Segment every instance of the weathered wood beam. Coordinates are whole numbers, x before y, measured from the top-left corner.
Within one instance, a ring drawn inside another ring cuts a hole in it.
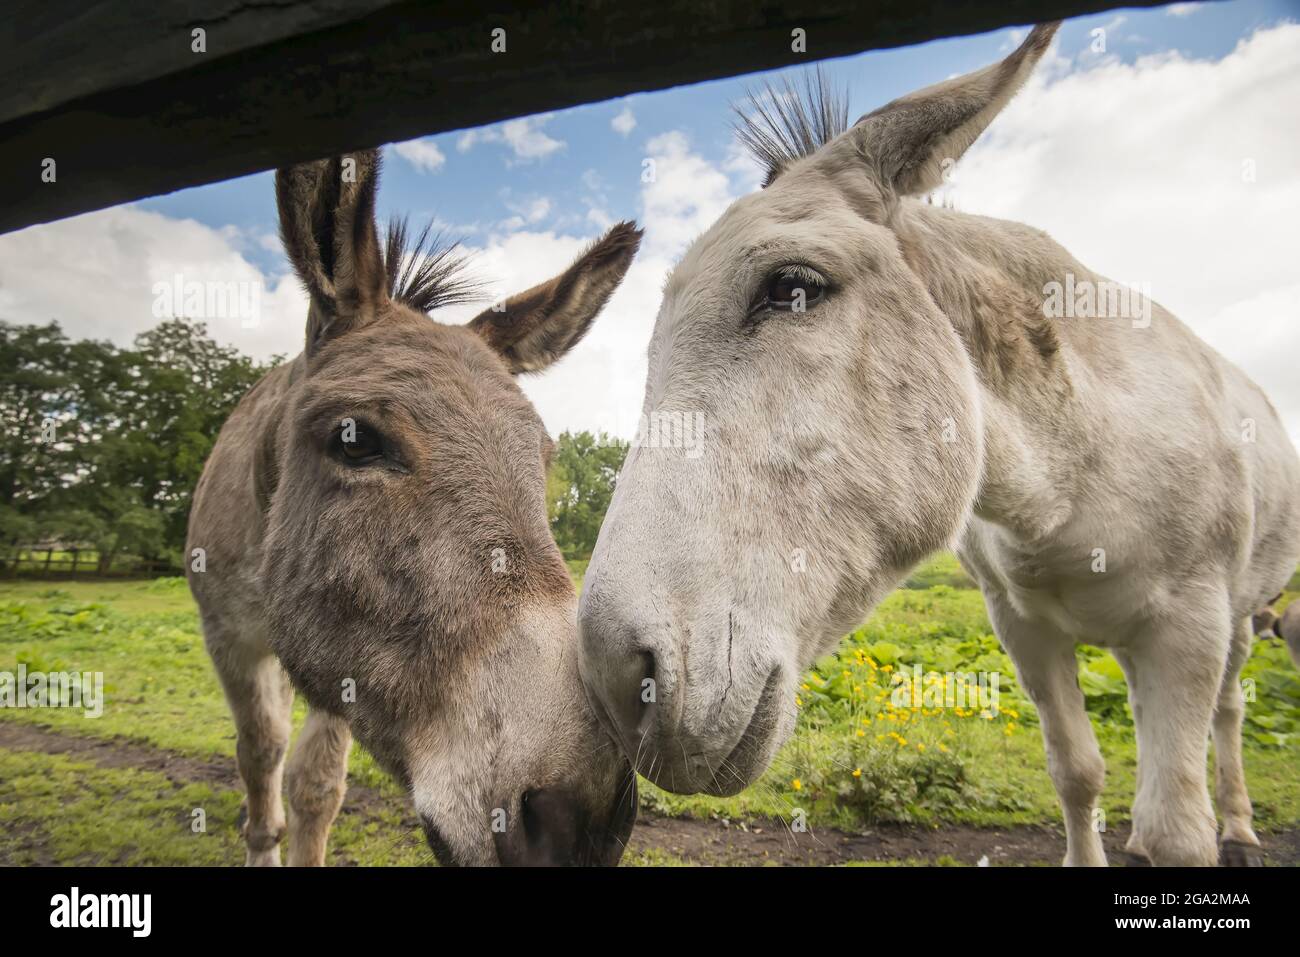
[[[83,0],[10,0],[0,35],[0,233],[136,199],[335,153],[629,94],[1016,24],[1078,15],[1113,7],[1113,0],[969,0],[948,3],[907,0],[589,0],[417,2],[390,0],[313,0],[303,3],[208,0],[91,2]],[[792,50],[792,30],[806,30],[806,53]],[[493,30],[504,30],[505,52],[493,52]],[[206,52],[194,52],[194,29],[203,29]],[[54,160],[54,182],[44,180],[48,162]]]

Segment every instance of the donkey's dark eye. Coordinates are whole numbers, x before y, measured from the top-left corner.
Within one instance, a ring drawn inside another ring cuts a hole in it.
[[[800,312],[820,302],[825,296],[827,283],[825,279],[816,272],[808,267],[800,265],[790,265],[781,268],[768,279],[763,306],[771,309]]]
[[[347,464],[362,465],[380,461],[385,458],[384,444],[381,435],[372,429],[357,424],[340,429],[335,436],[335,445],[342,458]]]

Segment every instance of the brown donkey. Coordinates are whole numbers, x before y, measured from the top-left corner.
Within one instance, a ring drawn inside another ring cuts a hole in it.
[[[465,295],[454,258],[438,253],[418,267],[403,252],[399,229],[381,252],[374,213],[379,157],[372,150],[279,171],[276,182],[282,238],[310,299],[304,352],[257,383],[224,425],[197,488],[189,525],[190,585],[201,612],[206,643],[236,720],[238,765],[247,789],[245,833],[249,865],[279,864],[279,841],[288,830],[289,864],[323,864],[328,833],[343,798],[351,733],[408,789],[439,861],[458,864],[617,863],[634,819],[636,789],[627,763],[590,716],[577,671],[576,601],[572,582],[548,527],[544,480],[552,441],[513,376],[551,365],[579,341],[619,284],[640,243],[634,224],[618,224],[563,273],[460,326],[438,324],[423,311]],[[291,681],[311,709],[287,767],[288,822],[281,801],[281,778],[290,735]]]

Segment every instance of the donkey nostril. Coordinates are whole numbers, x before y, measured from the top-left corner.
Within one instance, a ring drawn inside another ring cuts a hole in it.
[[[656,715],[658,699],[657,674],[657,662],[653,652],[646,651],[641,654],[642,664],[641,672],[642,676],[637,690],[638,700],[636,731],[640,734],[646,733],[652,726]]]
[[[562,789],[543,789],[528,789],[520,797],[520,827],[515,839],[506,842],[502,858],[505,863],[541,865],[570,864],[578,862],[582,848],[580,839],[584,829],[584,813],[582,805],[574,795]]]
[[[520,798],[520,819],[525,834],[530,841],[535,840],[539,837],[544,826],[543,816],[545,801],[539,806],[537,799],[541,792],[535,789],[531,789],[523,792]]]

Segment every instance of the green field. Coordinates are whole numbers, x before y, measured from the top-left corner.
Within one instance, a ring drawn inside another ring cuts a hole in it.
[[[231,864],[243,860],[234,824],[242,795],[228,778],[235,731],[202,644],[195,609],[183,579],[142,582],[0,582],[0,671],[103,671],[106,707],[96,719],[74,709],[0,709],[0,728],[54,741],[70,739],[77,747],[0,746],[0,863]],[[732,799],[676,796],[642,782],[642,805],[652,813],[742,822],[790,818],[799,808],[812,826],[857,831],[884,822],[997,827],[1056,822],[1059,813],[1046,771],[1034,710],[1015,685],[1013,670],[990,630],[980,597],[950,556],[940,556],[922,568],[806,677],[798,695],[799,731],[759,782]],[[1244,676],[1254,684],[1245,730],[1247,775],[1260,830],[1291,828],[1300,820],[1300,680],[1280,642],[1258,642]],[[350,768],[352,792],[330,842],[335,863],[406,864],[432,862],[397,790],[362,750],[354,747]],[[1102,802],[1108,824],[1127,821],[1135,773],[1133,734],[1122,674],[1109,654],[1083,647],[1080,678],[1109,769]],[[894,707],[892,675],[915,662],[927,671],[999,673],[1000,708]],[[628,856],[633,864],[681,863],[663,849],[645,848]],[[196,808],[206,817],[206,829],[195,832]]]

